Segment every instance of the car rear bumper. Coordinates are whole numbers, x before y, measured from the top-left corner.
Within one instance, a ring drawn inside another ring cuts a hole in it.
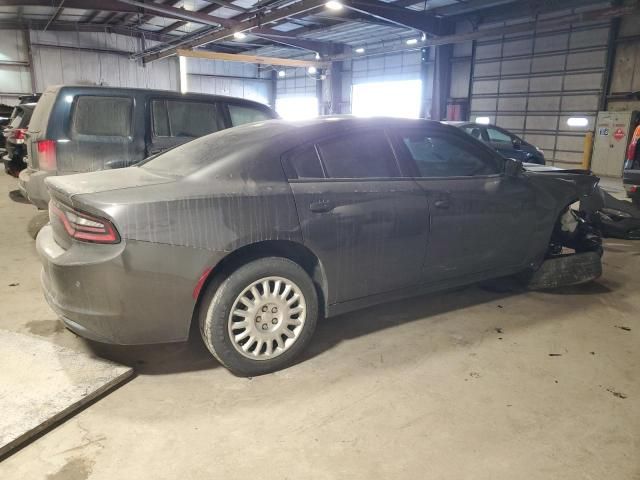
[[[52,226],[46,225],[38,234],[36,246],[42,265],[41,281],[45,298],[51,307],[71,330],[86,338],[100,342],[127,345],[183,341],[187,339],[195,302],[191,295],[198,280],[199,266],[181,273],[179,265],[194,266],[198,262],[197,250],[145,242],[123,242],[113,245],[100,245],[76,242],[66,251],[55,242]]]
[[[50,198],[47,188],[44,181],[48,176],[55,175],[55,172],[50,172],[26,168],[19,173],[19,187],[24,197],[33,203],[38,209],[46,209]]]

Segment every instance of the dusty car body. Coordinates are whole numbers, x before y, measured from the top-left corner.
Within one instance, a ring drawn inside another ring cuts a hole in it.
[[[382,302],[512,274],[532,277],[550,259],[563,255],[567,245],[577,252],[569,257],[591,265],[572,276],[568,283],[585,282],[601,275],[599,236],[580,227],[568,206],[594,193],[598,178],[566,171],[537,173],[525,171],[519,162],[504,158],[458,129],[432,121],[327,117],[298,123],[275,120],[251,124],[215,133],[174,149],[140,165],[124,169],[46,179],[52,196],[50,207],[51,225],[42,229],[37,239],[45,298],[70,329],[93,340],[123,344],[184,341],[195,317],[208,347],[223,364],[238,374],[260,374],[289,364],[307,342],[318,315],[330,316]]]

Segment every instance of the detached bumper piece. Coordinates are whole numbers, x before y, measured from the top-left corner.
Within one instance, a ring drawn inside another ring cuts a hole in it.
[[[596,279],[600,277],[602,273],[601,255],[598,251],[562,255],[545,260],[538,270],[537,269],[527,281],[527,288],[534,290],[548,289],[585,283]]]

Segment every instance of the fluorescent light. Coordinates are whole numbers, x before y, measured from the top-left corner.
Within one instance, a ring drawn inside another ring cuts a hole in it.
[[[233,35],[234,38],[238,40],[242,40],[242,39],[246,38],[246,34],[242,32],[235,32]]]
[[[490,124],[490,118],[488,117],[478,117],[475,119],[475,123],[481,124],[485,125]]]
[[[320,60],[321,57],[319,53],[317,51],[315,54],[315,58],[316,60]]]
[[[567,125],[571,127],[584,127],[588,126],[589,122],[587,118],[585,117],[569,117],[567,121]]]
[[[330,0],[325,3],[326,8],[330,10],[339,11],[343,9],[343,5],[340,1],[334,0]]]
[[[286,76],[286,72],[284,70],[280,70],[279,72],[278,70],[278,77],[283,78]]]
[[[313,66],[309,66],[311,67],[308,67],[308,73],[311,74],[316,74],[317,72],[317,68]]]
[[[365,52],[365,48],[363,47],[359,47],[355,49],[355,52],[359,54],[361,54]]]
[[[406,42],[407,45],[414,45],[418,43],[418,39],[412,38],[413,39],[408,39]]]

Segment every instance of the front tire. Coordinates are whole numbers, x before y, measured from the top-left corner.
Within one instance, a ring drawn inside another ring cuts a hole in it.
[[[315,329],[318,313],[317,294],[312,280],[300,266],[291,260],[279,257],[268,257],[253,261],[237,269],[220,283],[214,282],[209,286],[202,300],[199,316],[200,331],[205,344],[209,350],[224,366],[237,375],[252,376],[268,373],[289,366],[309,342]]]

